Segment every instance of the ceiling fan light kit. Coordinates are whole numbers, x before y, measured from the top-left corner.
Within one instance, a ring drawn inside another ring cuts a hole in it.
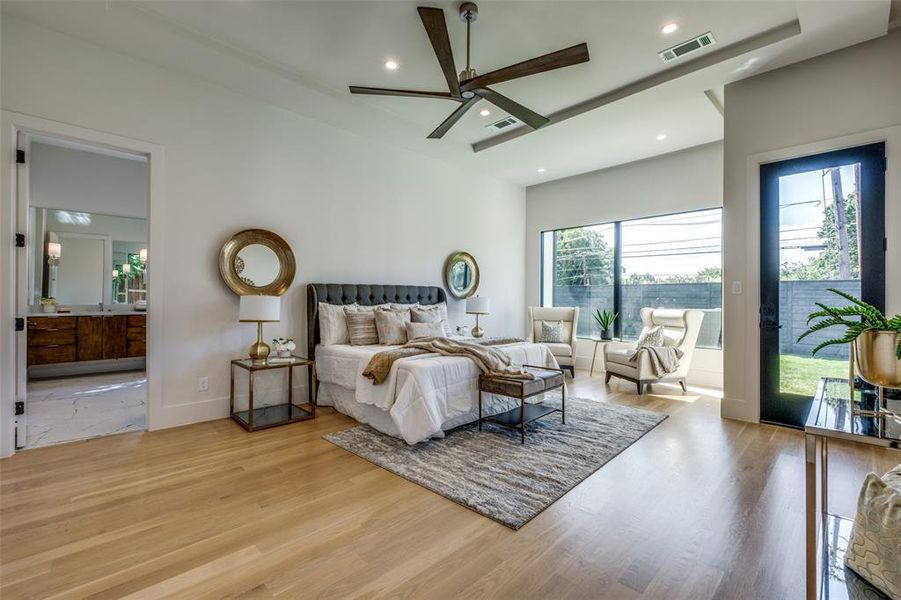
[[[354,94],[401,96],[451,100],[461,104],[427,138],[440,139],[474,104],[483,99],[503,110],[531,128],[536,129],[548,123],[548,119],[487,86],[589,61],[589,54],[585,43],[528,60],[481,75],[471,65],[471,27],[478,17],[478,6],[473,2],[464,2],[459,9],[460,20],[466,24],[466,67],[458,73],[456,69],[443,9],[430,7],[417,7],[418,12],[448,86],[448,92],[435,92],[350,86],[350,92]]]

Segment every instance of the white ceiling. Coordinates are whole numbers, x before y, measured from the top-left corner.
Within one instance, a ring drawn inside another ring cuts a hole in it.
[[[507,114],[482,101],[441,140],[424,139],[457,105],[446,101],[395,97],[351,96],[348,84],[439,91],[447,88],[415,8],[420,4],[444,8],[458,69],[465,63],[465,25],[457,18],[459,3],[390,1],[279,2],[206,0],[171,2],[3,2],[3,12],[26,18],[60,31],[171,68],[181,70],[337,126],[524,185],[536,183],[722,139],[722,117],[703,92],[713,88],[721,100],[723,84],[875,37],[887,32],[889,0],[802,1],[660,2],[481,2],[478,21],[473,25],[472,64],[481,73],[587,41],[591,62],[494,86],[498,91],[543,114],[549,114],[671,68],[661,62],[656,52],[706,31],[713,31],[718,44],[697,54],[712,53],[797,19],[802,33],[768,46],[734,56],[615,102],[474,154],[471,144],[495,135],[483,126]],[[676,33],[666,36],[659,31],[669,21],[680,25]],[[392,73],[382,66],[389,57],[401,66]],[[490,117],[480,117],[480,108],[492,110]]]

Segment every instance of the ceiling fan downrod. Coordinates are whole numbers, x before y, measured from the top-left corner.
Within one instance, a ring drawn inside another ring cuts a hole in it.
[[[471,68],[470,58],[471,54],[471,24],[478,19],[478,8],[476,4],[471,2],[465,2],[460,6],[459,13],[460,18],[466,25],[466,67],[459,75],[459,79],[461,83],[477,76],[475,69]]]

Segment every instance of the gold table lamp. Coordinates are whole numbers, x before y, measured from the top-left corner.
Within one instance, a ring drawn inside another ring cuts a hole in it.
[[[260,295],[254,296],[240,296],[239,317],[239,322],[257,322],[257,341],[249,347],[249,355],[255,364],[265,363],[270,353],[270,348],[263,340],[263,322],[276,322],[280,320],[280,296],[264,296]]]
[[[488,297],[473,296],[466,299],[466,314],[476,314],[476,325],[472,332],[472,336],[476,338],[480,338],[485,334],[479,323],[479,316],[489,314],[490,310],[490,301]]]

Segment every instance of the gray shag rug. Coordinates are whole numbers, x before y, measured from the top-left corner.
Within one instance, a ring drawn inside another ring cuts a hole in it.
[[[445,437],[409,446],[402,440],[385,435],[365,425],[324,436],[326,440],[394,473],[511,528],[518,529],[665,419],[666,415],[630,407],[568,397],[566,403],[566,424],[561,424],[558,412],[526,425],[526,445],[520,444],[520,432],[487,422],[479,432],[477,424],[469,424],[448,432]]]

